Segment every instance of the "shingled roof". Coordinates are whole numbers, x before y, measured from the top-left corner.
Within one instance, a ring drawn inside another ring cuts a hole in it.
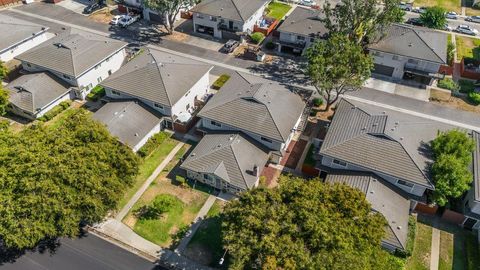
[[[287,140],[304,109],[305,104],[300,97],[279,84],[250,75],[236,72],[231,77],[218,93],[214,95],[200,112],[198,116],[206,118],[246,131],[282,142]]]
[[[12,17],[0,13],[0,33],[4,33],[0,39],[0,53],[18,44],[39,34],[48,30],[48,28],[43,26]]]
[[[181,168],[201,173],[208,173],[213,174],[234,186],[247,190],[253,188],[259,176],[253,174],[253,170],[256,165],[259,171],[265,166],[269,155],[268,151],[247,137],[239,133],[232,133],[230,134],[206,134],[182,164]]]
[[[34,114],[45,107],[66,94],[69,90],[69,86],[64,82],[60,80],[53,75],[47,72],[40,72],[42,73],[26,74],[14,80],[7,85],[6,88],[9,92],[9,101],[17,107],[23,110]]]
[[[408,225],[410,202],[406,197],[402,195],[402,191],[380,178],[372,174],[357,172],[347,172],[328,174],[325,181],[328,183],[342,183],[358,189],[364,193],[368,202],[370,203],[373,211],[381,213],[389,223],[385,228],[386,235],[382,241],[399,249],[405,249],[408,233]]]
[[[342,99],[337,105],[333,120],[320,150],[320,154],[332,157],[377,172],[401,179],[432,189],[433,185],[428,177],[428,168],[432,161],[427,145],[437,136],[438,132],[453,129],[454,127],[437,121],[379,107],[357,101]]]
[[[278,28],[278,31],[291,33],[298,34],[306,36],[322,36],[328,32],[328,30],[325,25],[320,19],[320,18],[324,17],[323,12],[315,10],[308,8],[297,6],[292,12]]]
[[[264,0],[204,0],[198,4],[194,7],[192,9],[193,12],[197,12],[208,15],[221,17],[224,18],[244,22],[252,16],[264,5],[270,1]]]
[[[188,63],[178,62],[174,59],[170,58],[166,58],[158,55],[153,51],[147,51],[139,55],[125,65],[116,72],[101,83],[102,86],[130,95],[136,97],[141,98],[167,106],[171,107],[177,102],[206,74],[214,67],[198,63]]]
[[[419,59],[443,64],[447,64],[447,34],[421,27],[410,26],[401,24],[392,24],[380,41],[369,46],[369,49]]]
[[[118,41],[111,39],[108,40],[96,38],[92,35],[72,34],[65,32],[22,54],[16,57],[18,60],[26,62],[71,76],[78,77],[101,62],[126,46],[125,42]]]

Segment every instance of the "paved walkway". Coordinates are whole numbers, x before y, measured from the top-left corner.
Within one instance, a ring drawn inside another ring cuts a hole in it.
[[[439,265],[440,239],[440,231],[436,227],[432,227],[432,242],[431,246],[430,265],[430,270],[438,270]]]
[[[189,242],[200,226],[203,220],[214,203],[216,199],[216,196],[212,195],[210,195],[198,213],[195,219],[193,224],[189,230],[187,234],[180,242],[175,251],[179,254],[183,254]]]
[[[183,147],[184,143],[180,141],[175,147],[167,156],[144,183],[141,187],[128,202],[117,215],[115,218],[117,221],[121,222],[126,215],[150,185],[157,177],[163,170],[166,166],[175,156],[178,151]]]

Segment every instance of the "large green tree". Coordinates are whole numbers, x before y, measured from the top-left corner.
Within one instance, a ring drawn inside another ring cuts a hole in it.
[[[325,21],[326,26],[330,33],[340,33],[344,34],[357,43],[361,43],[365,45],[373,41],[375,36],[378,36],[378,32],[382,32],[386,30],[392,22],[402,22],[404,13],[399,7],[400,0],[341,0],[336,6],[332,6],[328,0],[324,5]]]
[[[0,83],[0,116],[5,115],[7,111],[7,107],[9,103],[9,95],[7,91],[7,90],[4,89]]]
[[[358,190],[345,185],[335,185],[325,184],[317,179],[309,181],[304,179],[282,176],[279,187],[272,189],[257,188],[242,194],[239,199],[231,202],[225,207],[222,225],[223,242],[231,257],[230,264],[231,269],[399,269],[396,260],[380,248],[380,242],[384,234],[385,219],[381,214],[372,212],[370,204],[365,200],[365,195]]]
[[[444,29],[447,22],[445,15],[446,10],[444,8],[437,6],[433,6],[435,7],[428,7],[425,12],[420,15],[420,18],[423,23],[426,27],[437,29]]]
[[[163,16],[163,24],[168,34],[172,34],[174,30],[174,23],[177,16],[182,8],[188,8],[194,4],[199,2],[199,0],[144,0],[143,2],[146,7],[157,12]]]
[[[138,170],[138,159],[134,153],[111,136],[104,126],[93,120],[85,110],[79,110],[70,118],[64,121],[60,126],[48,127],[42,124],[32,126],[19,133],[13,133],[7,130],[0,130],[0,242],[9,248],[33,248],[41,239],[77,235],[80,222],[94,223],[100,221],[106,214],[108,210],[115,207],[125,188],[132,183],[134,177]]]
[[[469,169],[472,159],[472,153],[475,149],[475,141],[465,132],[457,129],[444,132],[440,132],[436,139],[431,142],[431,146],[434,159],[431,169],[431,174],[435,185],[434,200],[438,205],[443,206],[451,199],[458,198],[464,194],[470,187],[473,177]]]
[[[330,109],[331,105],[335,103],[341,95],[349,91],[355,91],[361,88],[366,80],[370,77],[373,61],[370,55],[366,54],[361,46],[348,38],[347,36],[340,34],[335,34],[325,41],[316,41],[311,47],[307,49],[306,55],[308,62],[306,73],[316,90],[322,95],[326,102],[326,112]]]

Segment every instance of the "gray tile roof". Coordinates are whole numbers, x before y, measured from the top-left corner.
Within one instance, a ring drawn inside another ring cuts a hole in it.
[[[99,121],[105,125],[112,135],[118,137],[119,141],[132,148],[136,146],[153,128],[159,125],[162,120],[161,116],[158,115],[140,102],[136,101],[114,101],[106,104],[93,115],[93,119]]]
[[[305,104],[300,97],[279,84],[251,75],[237,72],[233,74],[220,91],[211,98],[200,112],[199,116],[220,122],[239,129],[250,132],[285,143],[300,116],[304,110]]]
[[[474,199],[478,201],[480,201],[480,133],[473,131],[472,136],[476,144],[476,146],[473,157],[473,172],[474,178],[473,182],[474,192]]]
[[[214,67],[198,63],[182,63],[170,58],[166,58],[156,54],[156,51],[152,50],[143,53],[139,55],[125,65],[116,72],[101,83],[102,86],[140,98],[152,101],[170,107],[180,100],[200,79]]]
[[[324,23],[318,19],[324,17],[321,11],[303,7],[297,6],[292,12],[278,28],[277,31],[292,33],[307,36],[322,36],[328,32],[326,28]]]
[[[75,77],[78,77],[101,62],[105,59],[126,46],[125,42],[110,39],[107,41],[103,38],[97,38],[93,35],[70,34],[65,32],[22,54],[16,57],[18,60],[28,62],[55,71]]]
[[[26,74],[14,80],[7,85],[6,88],[9,92],[9,101],[18,108],[33,114],[37,113],[37,111],[42,109],[64,95],[69,92],[69,87],[66,83],[47,72],[40,72],[42,73]]]
[[[258,167],[259,172],[262,170],[268,159],[269,155],[268,151],[261,146],[239,133],[232,133],[228,134],[206,134],[182,164],[181,168],[201,173],[207,173],[214,174],[232,185],[245,190],[252,188],[257,180],[257,176],[252,174],[254,166]]]
[[[408,233],[408,225],[410,202],[407,198],[403,196],[403,192],[386,181],[372,174],[347,171],[339,174],[328,174],[326,178],[326,183],[342,183],[358,189],[363,192],[366,196],[367,201],[371,204],[372,210],[381,213],[386,219],[389,225],[385,227],[386,235],[382,241],[400,249],[405,249]]]
[[[451,130],[455,127],[429,119],[415,116],[408,114],[379,107],[373,105],[351,100],[342,99],[338,104],[333,120],[320,150],[320,154],[343,160],[372,171],[382,173],[430,188],[434,188],[428,177],[428,168],[432,161],[430,156],[425,147],[436,137],[439,131]]]
[[[394,54],[438,63],[442,64],[446,64],[447,60],[447,35],[444,33],[420,27],[411,26],[400,24],[393,24],[387,31],[384,37],[379,42],[369,46],[370,49]]]
[[[198,4],[194,7],[192,9],[193,12],[197,12],[208,15],[220,17],[237,21],[244,22],[252,16],[264,5],[270,1],[264,0],[204,0]]]
[[[48,28],[43,26],[22,20],[2,14],[0,14],[0,33],[4,33],[0,39],[0,53],[7,49],[28,39],[35,35],[37,35],[48,30]]]

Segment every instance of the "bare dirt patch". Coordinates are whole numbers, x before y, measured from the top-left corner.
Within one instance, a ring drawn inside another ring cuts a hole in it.
[[[170,40],[180,42],[185,42],[189,40],[189,35],[184,33],[174,31],[171,35],[165,35],[165,37],[163,38]]]
[[[108,10],[110,9],[106,8],[101,10],[90,15],[89,18],[90,19],[96,22],[107,24],[109,24],[109,23],[114,15],[118,15],[116,14],[116,10],[114,11],[110,11]]]
[[[432,89],[431,94],[430,101],[438,104],[452,108],[476,113],[480,113],[480,106],[475,106],[468,103],[465,98],[453,97],[450,93],[442,91],[440,91]]]

